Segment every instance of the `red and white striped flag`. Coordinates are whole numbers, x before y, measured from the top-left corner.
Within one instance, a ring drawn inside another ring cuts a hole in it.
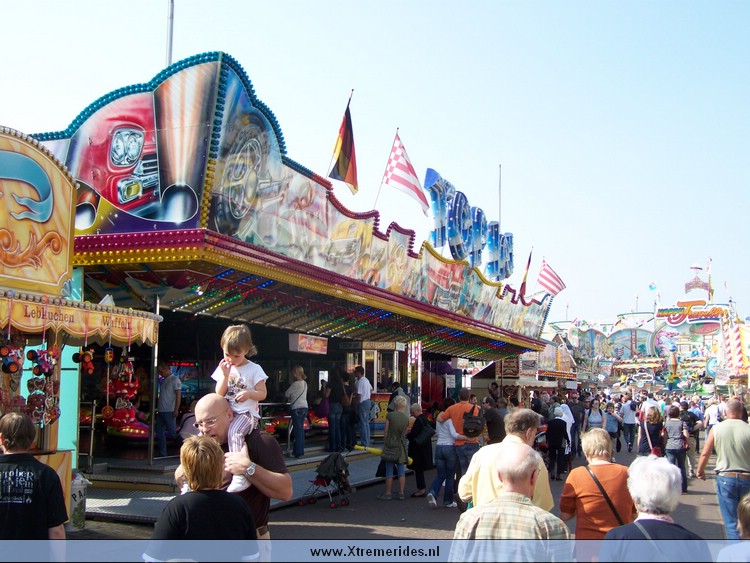
[[[402,144],[398,133],[396,133],[392,148],[384,174],[382,184],[388,185],[416,199],[420,205],[425,216],[429,208],[429,203],[418,179],[416,173]]]
[[[561,279],[547,263],[543,258],[543,260],[537,283],[554,296],[567,287]]]

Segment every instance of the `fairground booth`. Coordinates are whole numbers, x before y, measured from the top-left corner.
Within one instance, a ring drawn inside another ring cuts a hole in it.
[[[38,426],[38,436],[32,454],[57,470],[64,488],[66,502],[70,503],[72,469],[76,464],[74,453],[78,445],[79,372],[88,370],[91,365],[89,346],[97,343],[112,350],[112,343],[122,346],[126,352],[131,345],[146,344],[154,348],[157,343],[159,316],[149,312],[114,307],[82,301],[82,273],[73,269],[71,259],[73,252],[73,204],[76,193],[75,180],[59,161],[34,139],[3,128],[0,132],[0,187],[3,211],[0,215],[0,360],[0,415],[13,411],[27,413]],[[124,367],[128,361],[112,356],[110,370],[113,380],[121,373],[125,382],[128,378]],[[106,412],[112,416],[114,408]]]
[[[482,209],[471,208],[465,195],[431,169],[425,182],[435,226],[429,242],[415,241],[414,232],[396,224],[380,225],[378,212],[354,213],[336,199],[332,183],[288,157],[281,128],[270,108],[257,98],[245,70],[229,55],[213,51],[172,64],[148,82],[122,88],[93,101],[63,131],[33,134],[30,141],[50,151],[75,178],[68,199],[76,230],[72,263],[80,274],[84,294],[89,300],[111,302],[122,309],[162,315],[158,349],[130,346],[137,387],[124,390],[132,404],[150,403],[151,415],[156,394],[152,357],[169,361],[182,378],[185,403],[214,387],[210,375],[220,358],[219,338],[228,324],[249,323],[260,354],[253,358],[268,373],[269,404],[278,401],[289,382],[289,367],[300,363],[308,374],[311,398],[334,365],[348,371],[361,364],[376,390],[398,380],[414,397],[439,387],[434,384],[452,358],[494,361],[545,348],[539,338],[552,298],[527,298],[504,283],[513,270],[512,234],[500,234],[498,222],[488,222]],[[101,384],[108,379],[103,350],[94,350],[92,371],[81,378],[86,395],[110,406],[115,389]],[[142,431],[129,415],[120,432],[133,437]]]

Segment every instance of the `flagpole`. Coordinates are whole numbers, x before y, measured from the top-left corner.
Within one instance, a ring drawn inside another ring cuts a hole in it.
[[[375,210],[377,209],[376,205],[382,188],[383,183],[381,178],[381,180],[376,196],[375,200],[373,204],[372,209]],[[394,140],[392,144],[392,148],[395,143],[396,139],[398,135],[399,128],[397,127],[394,137]],[[384,171],[384,176],[382,177],[385,177],[385,173],[387,170],[388,164],[390,160],[390,152],[389,154],[389,159],[388,159],[386,164],[386,168]]]
[[[173,32],[174,14],[174,0],[168,0],[168,15],[167,38],[167,49],[166,66],[170,66],[172,63]]]
[[[501,185],[501,164],[499,164],[499,168],[498,191],[498,232],[501,233],[501,208],[502,210],[501,201],[501,192],[502,194]]]
[[[334,146],[334,149],[328,166],[326,170],[327,170],[327,175],[331,171],[335,156],[336,156],[336,145],[338,142],[338,136],[337,138],[337,142]],[[349,97],[345,111],[345,115],[349,107],[353,96],[354,89],[352,89],[350,93],[350,97]]]

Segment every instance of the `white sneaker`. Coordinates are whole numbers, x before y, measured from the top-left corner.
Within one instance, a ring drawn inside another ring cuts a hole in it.
[[[428,504],[434,509],[437,505],[436,500],[433,494],[429,492],[426,496]]]
[[[227,492],[232,493],[237,493],[245,490],[250,487],[250,483],[248,479],[243,475],[234,475],[230,484],[227,489]]]
[[[445,504],[444,503],[444,507],[447,508],[457,508],[457,506],[458,506],[456,502],[451,502],[453,503]]]

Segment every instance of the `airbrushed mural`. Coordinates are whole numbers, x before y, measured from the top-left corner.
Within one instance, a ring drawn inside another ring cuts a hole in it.
[[[539,337],[550,305],[550,299],[528,301],[508,286],[489,281],[466,261],[446,260],[426,242],[415,252],[414,232],[393,223],[381,232],[378,212],[358,213],[347,210],[334,196],[331,183],[287,157],[281,129],[269,108],[255,96],[254,90],[242,67],[228,54],[206,53],[173,64],[147,83],[126,87],[100,98],[81,113],[65,131],[33,135],[64,163],[80,184],[76,199],[75,229],[76,235],[205,228],[365,283],[532,338]]]

